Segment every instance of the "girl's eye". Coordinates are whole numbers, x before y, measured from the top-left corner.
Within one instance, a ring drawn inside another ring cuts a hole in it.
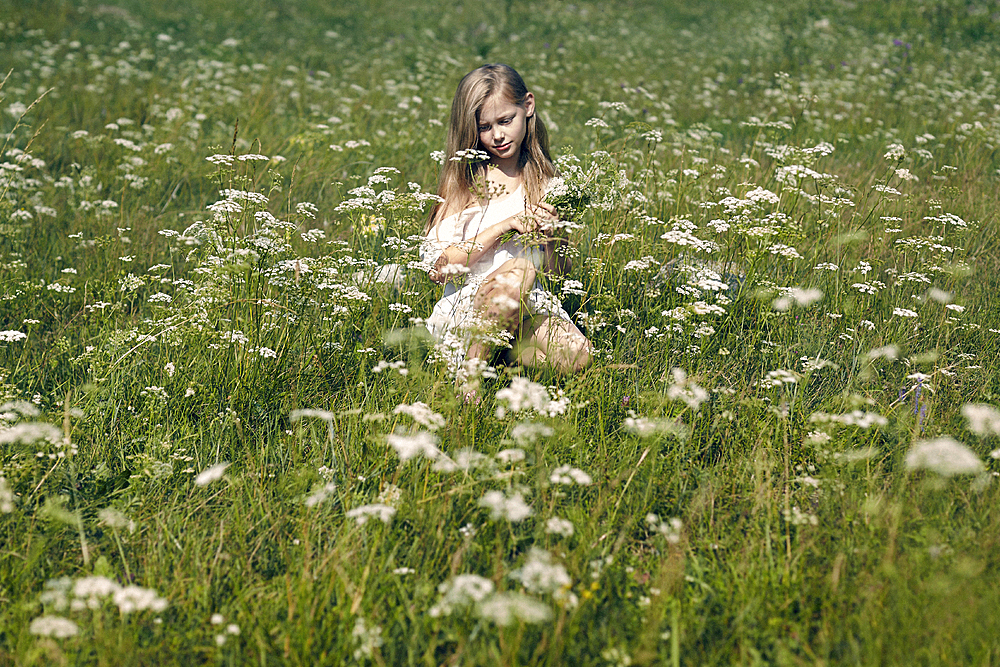
[[[505,125],[509,125],[512,120],[512,118],[507,118],[500,121],[500,124]]]

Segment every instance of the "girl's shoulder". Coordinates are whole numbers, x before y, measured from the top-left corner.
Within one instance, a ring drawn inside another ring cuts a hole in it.
[[[432,227],[450,218],[460,217],[463,213],[476,211],[482,208],[479,202],[470,197],[466,201],[462,202],[454,200],[446,200],[437,210],[431,225]]]

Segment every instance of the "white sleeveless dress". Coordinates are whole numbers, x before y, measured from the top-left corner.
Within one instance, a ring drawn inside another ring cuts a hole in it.
[[[543,262],[541,249],[534,247],[525,247],[516,237],[510,240],[496,245],[469,267],[470,271],[464,277],[464,284],[457,286],[455,280],[446,283],[443,297],[437,302],[425,325],[431,333],[442,345],[445,360],[451,369],[456,371],[465,358],[469,342],[469,331],[480,323],[473,307],[474,297],[481,286],[494,271],[510,259],[528,257],[539,270]],[[485,207],[476,205],[441,220],[428,233],[420,248],[421,263],[428,268],[433,267],[446,248],[474,238],[482,231],[503,220],[525,212],[524,188],[520,185],[512,194],[502,199],[489,201]],[[556,296],[546,290],[536,281],[525,300],[529,312],[557,317],[572,321]]]

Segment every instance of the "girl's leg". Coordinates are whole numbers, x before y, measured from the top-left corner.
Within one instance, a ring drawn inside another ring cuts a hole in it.
[[[522,319],[527,311],[524,297],[533,286],[537,271],[529,261],[522,259],[513,259],[506,262],[490,275],[476,293],[473,303],[475,310],[480,313],[483,319],[490,322],[501,331],[506,331],[518,338],[522,323]],[[468,357],[487,358],[491,351],[487,345],[481,342],[475,342],[470,346]]]
[[[576,373],[587,367],[591,362],[592,345],[575,324],[570,321],[554,316],[539,316],[525,332],[518,349],[517,358],[520,363],[531,366],[547,364],[562,373]]]
[[[523,299],[533,286],[537,273],[531,262],[525,259],[518,258],[509,260],[492,273],[478,290],[473,303],[475,309],[483,314],[485,318],[494,322],[502,329],[515,333],[525,312]]]
[[[490,275],[477,292],[474,298],[473,306],[483,319],[490,322],[501,331],[507,331],[516,339],[521,337],[523,319],[527,311],[524,297],[534,284],[536,273],[534,266],[528,261],[523,259],[513,259],[506,262]],[[477,359],[488,362],[493,354],[492,346],[481,340],[475,340],[469,345],[465,359]],[[465,398],[467,402],[478,401],[474,390],[466,392]]]

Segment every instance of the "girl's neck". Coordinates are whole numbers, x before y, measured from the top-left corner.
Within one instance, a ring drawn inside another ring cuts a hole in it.
[[[502,166],[491,162],[491,166],[487,173],[487,182],[495,188],[499,188],[503,190],[508,194],[514,192],[522,183],[522,171],[515,163],[512,168],[506,169]]]
[[[495,168],[504,174],[507,178],[520,180],[522,168],[519,166],[520,154],[503,159],[499,159],[495,156],[492,156],[490,162],[491,168]]]

